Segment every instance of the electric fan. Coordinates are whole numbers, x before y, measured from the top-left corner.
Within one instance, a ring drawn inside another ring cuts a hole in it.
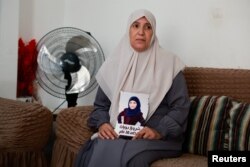
[[[68,102],[68,107],[76,106],[77,99],[86,95],[93,91],[97,85],[96,81],[94,77],[104,60],[104,55],[102,50],[99,44],[95,39],[90,33],[77,28],[69,27],[62,27],[51,31],[41,38],[37,44],[38,56],[37,58],[38,66],[36,75],[38,83],[42,89],[51,95],[57,98],[64,99]]]

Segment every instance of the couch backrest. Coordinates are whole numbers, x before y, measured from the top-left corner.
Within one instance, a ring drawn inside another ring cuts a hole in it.
[[[208,95],[223,95],[227,96],[246,102],[250,103],[250,70],[240,69],[231,69],[213,68],[191,67],[186,67],[184,71],[189,93],[189,96]]]

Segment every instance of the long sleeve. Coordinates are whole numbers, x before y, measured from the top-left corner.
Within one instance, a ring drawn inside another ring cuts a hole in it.
[[[122,123],[122,119],[121,119],[123,115],[124,118],[124,111],[123,111],[119,113],[118,118],[118,123]]]
[[[163,137],[163,139],[182,139],[185,131],[186,130],[187,118],[189,110],[190,104],[186,83],[184,76],[182,72],[180,72],[175,78],[172,85],[170,89],[167,93],[159,106],[154,114],[148,121],[146,125],[153,128],[159,132]]]
[[[109,112],[109,110],[111,103],[107,96],[105,94],[99,86],[94,103],[94,110],[90,115],[89,119],[88,120],[88,126],[92,128],[97,130],[101,124],[106,123],[110,121]]]

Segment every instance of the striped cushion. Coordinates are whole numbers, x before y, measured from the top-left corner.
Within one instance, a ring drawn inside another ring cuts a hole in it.
[[[187,130],[186,140],[183,146],[185,151],[191,153],[203,155],[207,155],[207,152],[211,150],[227,150],[228,144],[228,140],[226,139],[228,135],[228,126],[227,122],[228,112],[230,108],[230,99],[225,96],[200,96],[198,97],[191,97],[191,104],[189,116],[189,120]]]
[[[229,150],[239,150],[241,151],[250,150],[250,104],[246,103],[240,103],[236,101],[233,101],[233,106],[229,113],[230,115],[230,120],[229,124],[230,128],[229,133]]]

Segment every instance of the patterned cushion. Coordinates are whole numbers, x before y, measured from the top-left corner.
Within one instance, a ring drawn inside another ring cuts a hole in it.
[[[189,120],[187,128],[186,139],[183,146],[184,150],[190,153],[198,154],[203,155],[207,155],[207,152],[211,150],[228,150],[228,142],[227,138],[228,134],[228,125],[227,121],[228,116],[228,112],[231,106],[230,99],[225,96],[199,96],[195,97],[191,97],[191,104],[189,116]]]
[[[229,133],[229,150],[239,150],[241,151],[250,150],[250,104],[246,103],[242,103],[235,101],[232,102],[233,106],[229,113],[230,115],[230,120],[229,124],[230,128]]]

